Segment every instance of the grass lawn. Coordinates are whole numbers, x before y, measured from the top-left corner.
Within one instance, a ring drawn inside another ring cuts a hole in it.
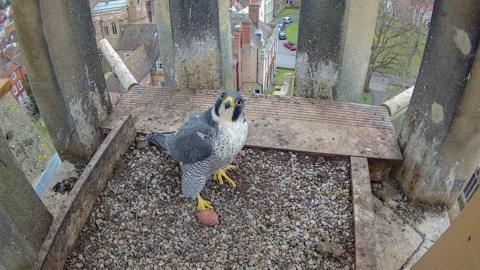
[[[405,87],[400,85],[392,84],[393,85],[389,85],[387,89],[387,92],[390,98],[395,96],[406,90],[406,88]]]
[[[284,77],[286,73],[291,73],[295,74],[295,70],[293,69],[279,68],[276,74],[274,81],[274,86],[280,86],[282,84]]]
[[[360,103],[369,105],[373,105],[374,104],[373,97],[371,93],[366,93],[364,92],[361,97]]]
[[[297,43],[299,26],[299,22],[297,21],[294,22],[287,26],[286,30],[287,40],[295,43],[296,45]]]
[[[282,18],[283,17],[289,16],[293,14],[299,14],[300,10],[299,8],[295,8],[287,7],[283,9],[278,15],[278,17]]]
[[[296,79],[295,78],[295,70],[293,69],[279,68],[275,76],[273,86],[268,92],[267,90],[267,94],[272,94],[275,89],[275,86],[280,86],[282,83],[286,73],[292,73],[292,80]]]

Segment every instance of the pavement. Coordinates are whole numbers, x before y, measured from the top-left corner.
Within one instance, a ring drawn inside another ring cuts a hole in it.
[[[373,73],[372,77],[370,81],[369,87],[371,90],[375,106],[381,104],[385,101],[390,98],[389,94],[387,90],[390,84],[395,84],[403,86],[407,89],[412,86],[415,82],[415,78],[409,77],[400,76],[392,75],[385,75],[377,73]]]
[[[296,69],[295,68],[296,57],[296,53],[295,51],[291,51],[284,47],[283,43],[286,42],[283,40],[279,40],[279,46],[277,54],[277,67],[282,68]]]
[[[282,68],[284,68],[295,69],[296,53],[295,51],[291,51],[284,47],[283,44],[287,40],[279,40],[279,46],[277,56],[277,67]],[[288,16],[294,19],[294,21],[298,21],[299,17],[299,14],[293,14]],[[275,24],[276,24],[280,23],[283,19],[283,17],[279,17],[274,19]]]

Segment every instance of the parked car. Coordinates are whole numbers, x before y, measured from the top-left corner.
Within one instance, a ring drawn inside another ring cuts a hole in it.
[[[280,31],[281,31],[285,30],[286,26],[286,24],[282,22],[278,24],[278,27]]]
[[[287,38],[287,37],[285,32],[281,31],[280,33],[279,31],[278,38],[281,40],[286,40]]]
[[[293,18],[289,17],[285,17],[283,20],[284,25],[285,24],[289,24],[293,22],[294,21]]]
[[[284,48],[285,47],[291,51],[296,51],[297,49],[297,47],[295,43],[291,42],[285,42],[284,44]]]

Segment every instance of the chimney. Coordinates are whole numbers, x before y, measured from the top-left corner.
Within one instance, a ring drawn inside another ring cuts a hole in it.
[[[233,32],[233,54],[236,56],[238,56],[241,49],[241,33],[240,28],[235,28]]]
[[[259,18],[259,16],[260,4],[258,0],[250,0],[249,9],[249,18],[251,19],[255,26],[258,26]]]
[[[251,40],[251,21],[249,20],[245,20],[241,22],[241,43],[244,44],[250,44]]]

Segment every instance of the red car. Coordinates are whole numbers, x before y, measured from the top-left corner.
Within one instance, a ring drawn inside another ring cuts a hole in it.
[[[292,42],[286,42],[284,43],[284,47],[285,47],[291,51],[296,51],[297,49],[296,44]]]

